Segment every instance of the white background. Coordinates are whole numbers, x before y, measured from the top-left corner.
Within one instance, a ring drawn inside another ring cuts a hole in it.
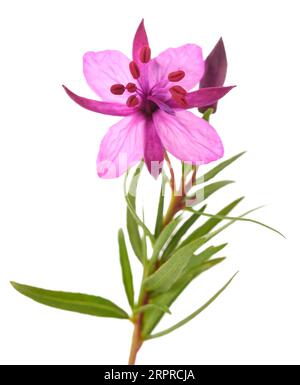
[[[206,57],[220,36],[224,37],[229,63],[227,83],[239,85],[220,103],[218,113],[211,120],[223,139],[227,158],[245,149],[248,153],[221,176],[238,182],[216,194],[209,206],[211,212],[243,194],[247,197],[235,214],[264,203],[267,207],[253,216],[285,232],[286,240],[256,225],[239,223],[219,237],[219,242],[229,241],[230,245],[223,251],[228,260],[196,281],[172,308],[173,316],[167,316],[157,330],[173,324],[193,311],[220,288],[237,269],[241,272],[224,294],[207,310],[185,327],[166,337],[146,343],[139,354],[138,363],[151,364],[300,364],[299,253],[299,51],[299,18],[298,1],[200,1],[99,1],[17,1],[11,0],[0,4],[1,61],[0,82],[1,113],[0,154],[1,175],[0,248],[1,253],[0,286],[1,309],[0,324],[0,363],[13,364],[121,364],[127,361],[132,328],[128,321],[95,318],[44,307],[18,294],[9,285],[10,280],[48,288],[99,294],[128,309],[121,282],[116,239],[118,228],[124,224],[125,214],[121,180],[100,180],[96,175],[95,161],[100,141],[106,131],[118,118],[102,116],[82,109],[69,100],[61,88],[62,82],[81,95],[95,97],[85,82],[82,72],[82,54],[89,50],[118,49],[130,55],[132,38],[139,21],[144,17],[153,53],[189,42],[201,45]],[[146,176],[143,183],[143,200],[150,223],[156,205],[155,194],[159,185]],[[140,274],[139,264],[132,257],[135,274]]]

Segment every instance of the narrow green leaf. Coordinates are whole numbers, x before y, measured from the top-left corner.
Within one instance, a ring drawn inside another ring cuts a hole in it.
[[[125,179],[124,188],[124,192],[125,198],[127,205],[127,227],[130,240],[135,253],[140,260],[143,261],[142,248],[142,242],[138,227],[138,225],[142,227],[145,233],[150,239],[153,244],[155,240],[154,236],[145,224],[139,217],[136,212],[135,199],[137,180],[138,182],[140,172],[137,168],[129,189],[130,193],[127,193],[126,185],[127,183],[127,176]]]
[[[249,222],[256,224],[257,224],[270,230],[278,234],[284,238],[286,237],[282,234],[282,233],[275,229],[259,221],[248,218],[238,217],[233,217],[215,214],[202,213],[203,216],[220,219],[223,220],[235,220]],[[192,209],[188,208],[186,208],[186,210],[191,212],[196,213],[196,211]]]
[[[15,282],[11,282],[12,286],[19,292],[35,301],[48,306],[64,310],[85,314],[101,317],[107,317],[127,319],[129,318],[128,314],[123,310],[112,302],[101,297],[77,293],[71,293],[56,291],[52,291],[43,289],[20,284]]]
[[[148,310],[155,309],[161,312],[171,314],[171,313],[168,307],[163,305],[158,305],[153,303],[149,303],[147,304],[137,308],[133,311],[133,314],[138,314],[142,312],[146,312]]]
[[[129,304],[132,308],[134,305],[134,291],[132,273],[129,258],[125,239],[124,234],[122,229],[120,229],[118,235],[119,251],[121,268],[122,272],[122,277],[125,290]]]
[[[126,190],[126,185],[128,174],[126,175],[125,180],[125,197],[128,205],[127,208],[127,228],[128,234],[132,248],[135,254],[141,262],[143,260],[142,251],[142,243],[138,225],[137,221],[132,212],[133,210],[135,213],[136,205],[136,199],[137,187],[138,183],[141,173],[143,164],[139,164],[132,178],[129,189],[129,194]],[[129,204],[132,209],[130,211]]]
[[[178,217],[174,219],[167,225],[166,225],[158,237],[154,244],[153,249],[153,253],[151,258],[150,263],[153,266],[157,260],[161,251],[168,241],[178,224],[182,217]]]
[[[187,272],[188,271],[194,268],[198,267],[208,260],[214,255],[225,248],[227,245],[227,243],[217,246],[210,246],[200,253],[196,255],[193,255],[193,256],[190,260],[186,268]]]
[[[234,183],[234,181],[228,180],[223,180],[225,181],[220,181],[212,183],[196,191],[194,196],[188,196],[186,199],[187,206],[193,206],[198,204],[202,202],[208,198],[208,197],[222,188],[230,184]]]
[[[230,284],[235,277],[237,273],[212,297],[202,306],[190,315],[166,330],[160,332],[149,336],[144,339],[152,339],[156,338],[161,337],[170,333],[183,326],[193,319],[203,311],[213,302],[217,299],[220,295]]]
[[[150,299],[151,303],[161,306],[166,306],[169,308],[190,283],[201,274],[207,271],[218,264],[222,262],[225,258],[219,258],[209,261],[205,262],[201,265],[192,269],[189,271],[184,270],[183,274],[170,289],[166,292],[161,293]],[[148,336],[153,330],[157,325],[161,319],[165,315],[161,312],[154,309],[144,313],[143,324],[143,336]]]
[[[144,280],[143,287],[148,291],[153,291],[158,292],[167,291],[177,280],[180,276],[193,254],[202,244],[204,240],[202,239],[198,239],[181,248],[174,252],[170,259],[165,263],[155,272]]]
[[[158,207],[156,220],[155,231],[155,237],[156,239],[159,235],[161,231],[162,227],[164,210],[164,203],[165,193],[166,179],[164,174],[162,174],[162,182]]]
[[[222,219],[218,218],[211,218],[189,235],[182,243],[182,245],[186,245],[192,241],[201,237],[208,233],[222,221]],[[218,215],[226,215],[234,209],[244,198],[245,197],[242,197],[232,202],[216,214]]]
[[[201,213],[203,213],[206,208],[206,205],[205,205],[198,210],[197,209],[197,214],[194,213],[191,217],[189,217],[177,231],[171,240],[164,252],[161,259],[163,263],[169,258],[179,243],[181,239],[187,232],[196,221],[201,217]]]
[[[244,151],[222,162],[216,166],[211,170],[206,173],[202,176],[197,179],[196,183],[198,184],[209,181],[211,179],[232,163],[239,158],[244,154],[245,154],[245,151]]]
[[[233,224],[241,218],[242,218],[251,213],[263,207],[264,206],[259,206],[259,207],[252,209],[244,213],[238,217],[236,217],[228,222],[228,223],[219,228],[213,232],[211,232],[205,235],[201,238],[203,241],[202,245],[204,244],[220,233]]]
[[[177,285],[181,287],[182,283],[184,282],[186,286],[185,287],[190,283],[203,272],[208,270],[224,261],[226,258],[224,257],[220,257],[222,258],[216,258],[208,261],[208,260],[199,264],[199,265],[185,270],[180,281],[174,284]]]

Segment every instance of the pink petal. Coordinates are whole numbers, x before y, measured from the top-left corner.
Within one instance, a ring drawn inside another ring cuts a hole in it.
[[[161,110],[158,110],[153,116],[155,127],[164,147],[177,158],[187,163],[205,164],[223,157],[223,146],[220,138],[212,126],[207,122],[188,111],[182,110],[177,111],[175,116],[168,114]]]
[[[91,111],[92,111],[108,115],[119,116],[127,116],[132,114],[136,111],[134,109],[122,104],[118,103],[111,103],[98,101],[85,98],[77,95],[67,88],[68,87],[62,86],[68,95],[71,99],[82,107]]]
[[[103,178],[116,178],[123,174],[127,169],[135,164],[143,158],[144,142],[144,136],[145,120],[143,115],[139,113],[134,113],[136,114],[124,118],[119,122],[111,127],[101,142],[100,149],[97,160],[97,171],[99,176]]]
[[[150,117],[146,122],[145,135],[145,139],[144,158],[146,165],[149,171],[152,176],[157,177],[161,171],[162,166],[164,158],[164,150],[160,139],[157,134],[155,126],[152,119]]]
[[[107,50],[108,51],[94,52],[87,52],[83,58],[83,71],[87,82],[94,92],[104,100],[114,102],[125,103],[128,97],[127,91],[122,95],[115,95],[111,93],[110,89],[113,84],[121,84],[125,85],[130,82],[134,82],[129,70],[129,65],[130,61],[129,58],[119,51]]]
[[[133,46],[132,53],[133,59],[138,65],[140,62],[140,52],[143,47],[148,46],[149,46],[149,44],[146,31],[144,25],[144,19],[143,19],[140,24],[136,32],[133,42]]]
[[[231,89],[236,86],[230,86],[228,87],[220,87],[202,88],[196,91],[189,93],[185,95],[185,99],[188,105],[187,109],[188,108],[200,107],[204,107],[212,105],[216,103],[220,99],[226,95]],[[176,107],[174,106],[181,107],[174,100],[170,100],[168,104],[171,106]]]
[[[188,90],[199,84],[201,78],[204,72],[204,61],[202,55],[202,50],[198,45],[188,44],[177,48],[170,48],[161,53],[158,57],[152,60],[149,64],[149,82],[150,86],[153,86],[160,82],[164,83],[163,86],[173,86],[177,84]],[[168,80],[168,74],[176,71],[181,70],[185,72],[185,76],[179,83],[170,83]]]

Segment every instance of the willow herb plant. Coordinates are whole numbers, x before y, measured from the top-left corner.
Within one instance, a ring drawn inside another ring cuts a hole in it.
[[[95,112],[122,117],[120,121],[111,127],[102,141],[97,161],[97,173],[102,178],[115,178],[125,173],[125,199],[127,207],[127,231],[132,250],[144,269],[139,295],[135,296],[133,278],[126,238],[122,229],[118,232],[119,253],[123,282],[130,309],[130,314],[106,298],[89,295],[46,290],[12,282],[14,289],[40,303],[57,308],[96,316],[126,319],[133,323],[134,329],[129,359],[129,364],[134,364],[139,350],[145,341],[163,336],[186,324],[204,310],[227,288],[234,276],[207,302],[181,321],[163,331],[153,332],[165,313],[170,313],[170,307],[188,285],[202,273],[221,263],[226,258],[215,256],[224,249],[227,244],[209,245],[209,241],[236,221],[250,221],[276,231],[268,226],[246,217],[252,210],[235,217],[229,214],[244,198],[235,199],[215,214],[208,213],[204,204],[211,195],[232,182],[227,180],[213,181],[222,170],[240,158],[241,153],[218,164],[209,171],[199,176],[201,165],[220,159],[224,152],[221,139],[209,122],[212,113],[216,112],[218,100],[227,94],[233,87],[223,87],[228,66],[222,38],[204,61],[201,48],[193,44],[187,44],[177,48],[168,48],[153,60],[143,20],[138,28],[133,41],[132,60],[119,51],[111,50],[85,53],[83,61],[83,69],[86,81],[102,101],[88,99],[77,95],[64,86],[67,95],[80,106]],[[155,229],[150,229],[137,209],[136,200],[137,187],[144,165],[155,179],[161,181]],[[181,175],[177,179],[168,152],[181,161]],[[203,114],[201,118],[188,110],[194,108]],[[166,188],[171,192],[170,202],[166,202]],[[127,170],[139,164],[131,173]],[[201,225],[195,225],[201,219]]]

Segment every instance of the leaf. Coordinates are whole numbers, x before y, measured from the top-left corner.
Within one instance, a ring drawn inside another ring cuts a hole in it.
[[[20,284],[15,282],[11,282],[12,286],[19,292],[35,301],[48,306],[64,310],[85,314],[101,317],[108,317],[125,319],[129,318],[128,314],[123,310],[112,302],[101,297],[77,293],[71,293],[56,291],[52,291],[43,289]]]
[[[265,224],[259,221],[248,218],[238,217],[233,217],[221,215],[217,215],[205,213],[202,213],[203,216],[212,217],[210,218],[215,218],[223,220],[235,220],[249,222],[256,224],[257,224],[270,230],[278,234],[284,238],[286,237],[282,234],[282,233],[268,225]],[[188,208],[186,210],[194,213],[197,211]]]
[[[127,229],[131,245],[134,252],[140,261],[143,261],[142,250],[142,243],[137,222],[132,213],[132,209],[131,211],[128,204],[127,209]],[[137,168],[132,178],[129,189],[129,193],[127,193],[125,188],[125,195],[126,199],[130,204],[130,205],[135,212],[136,204],[136,199],[137,185],[140,177],[143,164],[140,164]],[[126,186],[127,177],[125,177],[125,186]]]
[[[203,263],[202,265],[192,269],[188,272],[183,273],[182,277],[166,292],[160,293],[154,297],[151,298],[151,303],[161,306],[166,306],[169,308],[190,283],[201,274],[206,271],[215,266],[224,260],[226,258],[219,258]],[[150,311],[144,313],[143,324],[143,330],[142,332],[143,336],[148,336],[153,330],[157,325],[161,319],[164,315],[163,313],[154,309]]]
[[[190,315],[166,330],[160,332],[149,336],[145,338],[147,340],[157,338],[168,334],[183,326],[193,319],[203,311],[213,302],[217,299],[220,295],[230,284],[237,274],[237,272],[216,294],[212,297],[202,306]]]
[[[165,174],[162,174],[162,183],[161,188],[159,201],[157,213],[155,229],[155,238],[157,238],[161,231],[162,227],[163,220],[164,206],[164,200],[166,181]]]
[[[171,236],[178,224],[182,217],[178,217],[174,219],[167,225],[164,228],[155,242],[153,248],[153,253],[150,262],[151,266],[153,266],[158,259],[160,253],[163,248]]]
[[[217,246],[210,246],[200,253],[196,255],[193,255],[193,256],[190,260],[186,268],[187,271],[200,266],[214,255],[223,249],[227,246],[227,243]]]
[[[198,210],[197,209],[197,214],[195,213],[183,223],[183,224],[177,231],[171,240],[163,254],[161,260],[164,263],[171,255],[179,243],[181,239],[187,232],[194,223],[201,217],[201,213],[206,209],[206,205],[203,206],[203,207]]]
[[[223,220],[219,218],[211,218],[189,235],[182,243],[182,245],[185,245],[196,239],[197,239],[208,233]],[[234,209],[244,198],[245,197],[242,197],[232,202],[216,214],[218,215],[226,215]]]
[[[130,240],[135,253],[139,259],[143,262],[142,247],[142,241],[139,232],[138,225],[142,227],[145,233],[150,239],[153,244],[155,240],[153,235],[142,220],[139,217],[136,212],[135,201],[135,196],[133,196],[133,192],[136,192],[136,188],[137,180],[135,183],[134,180],[139,178],[140,172],[137,168],[134,176],[129,189],[132,192],[129,195],[126,190],[126,186],[127,178],[125,178],[124,189],[125,198],[127,205],[127,227]]]
[[[245,154],[245,151],[244,151],[222,162],[216,166],[211,170],[206,173],[202,176],[197,179],[196,184],[198,184],[209,181],[211,179],[232,163],[239,158],[244,154]]]
[[[149,303],[147,304],[137,308],[133,311],[133,314],[138,314],[146,311],[150,309],[150,310],[154,308],[155,309],[160,311],[161,312],[171,314],[171,313],[168,307],[167,306],[152,304],[153,303]]]
[[[223,180],[225,181],[220,181],[212,183],[196,191],[194,197],[190,196],[186,197],[186,206],[193,206],[198,204],[202,202],[208,198],[211,195],[220,189],[230,184],[234,183],[234,181],[228,180]]]
[[[177,280],[188,263],[194,252],[202,245],[203,241],[201,238],[181,248],[174,252],[170,259],[165,263],[156,271],[151,275],[145,279],[143,284],[144,288],[148,291],[153,291],[158,292],[167,291]]]
[[[203,241],[202,245],[204,244],[210,240],[224,230],[233,224],[241,218],[242,218],[251,213],[261,208],[262,208],[262,206],[258,206],[260,207],[257,207],[248,211],[237,217],[235,217],[226,224],[216,230],[205,235],[201,238]]]
[[[132,308],[134,305],[134,294],[133,281],[131,268],[126,245],[124,234],[122,229],[120,229],[118,235],[119,251],[121,268],[122,272],[122,277],[125,290],[129,304]]]
[[[227,258],[224,257],[220,257],[222,258],[216,258],[209,261],[203,262],[198,265],[188,269],[187,267],[186,271],[183,274],[181,280],[177,283],[175,283],[175,287],[177,285],[181,286],[182,283],[185,283],[185,287],[190,283],[203,272],[208,270],[222,262]]]

